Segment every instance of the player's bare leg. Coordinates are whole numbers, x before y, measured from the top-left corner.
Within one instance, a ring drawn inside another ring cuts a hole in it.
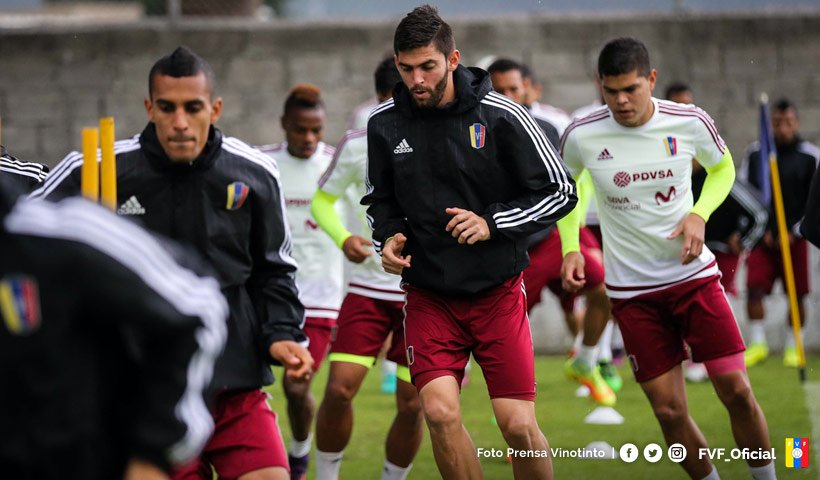
[[[520,452],[549,452],[548,442],[538,426],[535,414],[534,402],[526,400],[500,398],[492,399],[493,409],[503,436],[509,447]],[[519,455],[511,455],[514,477],[518,479],[553,479],[552,461],[550,455],[528,457]]]
[[[410,383],[401,380],[397,381],[396,400],[397,412],[388,434],[386,444],[386,459],[390,462],[401,467],[406,467],[411,464],[420,446],[423,436],[423,418],[420,400],[416,388]]]
[[[316,402],[310,390],[311,381],[297,382],[290,380],[286,374],[283,378],[283,387],[287,400],[287,404],[288,418],[293,438],[298,441],[305,441],[309,437],[312,422],[315,415],[316,407]]]
[[[681,365],[677,366],[659,376],[640,384],[652,407],[655,415],[661,427],[667,446],[678,442],[685,447],[688,453],[685,460],[680,463],[683,468],[691,478],[701,479],[707,476],[713,468],[708,459],[699,459],[699,449],[707,447],[706,439],[694,421],[689,415],[683,373]]]
[[[725,373],[710,378],[718,396],[728,411],[734,438],[738,448],[761,449],[767,450],[771,449],[766,419],[754,395],[746,372],[739,371]],[[768,464],[772,460],[748,460],[749,466],[758,467]]]
[[[360,387],[368,371],[367,367],[354,363],[334,361],[330,363],[329,377],[324,396],[319,408],[316,421],[316,448],[321,452],[342,452],[349,442],[352,433],[353,417],[352,402]]]
[[[474,445],[462,422],[459,400],[459,386],[454,376],[443,376],[435,379],[426,384],[419,393],[426,422],[429,428],[434,456],[441,476],[446,479],[478,479],[484,478]]]

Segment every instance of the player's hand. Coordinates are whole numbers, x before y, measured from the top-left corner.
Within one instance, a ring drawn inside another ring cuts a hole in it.
[[[399,233],[388,239],[382,249],[382,265],[385,271],[392,274],[400,275],[404,267],[410,269],[411,255],[403,256],[401,254],[407,239],[403,234]]]
[[[448,223],[445,228],[446,232],[451,232],[452,237],[457,239],[459,244],[467,244],[472,245],[479,241],[484,241],[490,239],[490,232],[489,227],[485,219],[471,211],[466,210],[459,208],[446,208],[445,212],[453,217]]]
[[[683,265],[689,264],[701,254],[703,247],[705,235],[705,220],[697,214],[689,213],[678,225],[674,231],[666,238],[671,240],[683,234],[684,238],[684,243],[681,253],[681,261]]]
[[[365,238],[357,235],[350,235],[343,243],[342,250],[346,258],[353,263],[361,263],[368,257],[372,255],[372,251],[368,247],[372,246],[372,242]]]
[[[131,459],[125,469],[124,480],[168,480],[169,476],[161,469],[154,465],[141,460]]]
[[[562,289],[572,293],[576,292],[583,288],[586,282],[585,277],[585,260],[583,256],[580,252],[569,252],[563,259],[561,270]]]
[[[311,355],[307,349],[298,343],[290,340],[282,340],[272,343],[269,349],[270,355],[284,366],[287,377],[296,382],[301,382],[310,380],[314,362]]]

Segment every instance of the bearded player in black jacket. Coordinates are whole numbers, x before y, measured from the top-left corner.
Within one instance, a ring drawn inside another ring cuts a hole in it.
[[[481,466],[470,437],[462,425],[458,388],[471,352],[483,369],[498,425],[514,453],[511,457],[516,478],[541,479],[553,476],[547,441],[537,425],[534,408],[535,388],[533,348],[520,272],[528,265],[527,236],[549,226],[572,210],[577,200],[573,182],[561,160],[525,108],[494,92],[486,71],[461,67],[451,30],[433,7],[426,5],[414,10],[400,22],[394,37],[394,54],[403,82],[395,87],[393,98],[373,110],[368,125],[368,193],[363,199],[374,231],[373,241],[386,271],[402,275],[407,296],[405,321],[406,347],[412,380],[420,395],[438,468],[444,478],[481,478]]]
[[[170,252],[140,228],[78,198],[59,203],[12,201],[18,194],[10,178],[0,178],[0,391],[0,471],[5,479],[130,480],[168,479],[165,471],[197,456],[214,428],[203,396],[226,335],[227,306],[216,281],[179,266]]]
[[[156,63],[149,74],[149,97],[144,101],[150,122],[139,136],[116,144],[119,215],[132,215],[153,230],[196,248],[214,266],[230,308],[227,345],[214,374],[215,403],[212,410],[217,428],[200,461],[173,475],[175,479],[210,479],[212,465],[220,476],[231,478],[277,479],[288,478],[288,462],[275,417],[260,386],[273,383],[270,363],[281,362],[292,380],[304,379],[311,374],[312,362],[302,330],[304,310],[298,299],[293,276],[297,265],[290,255],[290,233],[284,218],[285,211],[275,161],[236,138],[226,137],[213,125],[220,116],[223,101],[213,95],[214,81],[212,68],[192,51],[182,46]],[[79,193],[81,155],[74,153],[65,158],[34,196],[56,197]]]

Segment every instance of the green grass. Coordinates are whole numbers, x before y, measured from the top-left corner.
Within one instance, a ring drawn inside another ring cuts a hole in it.
[[[563,357],[536,357],[538,392],[536,406],[539,423],[551,446],[568,449],[583,447],[593,441],[605,441],[616,448],[629,441],[641,448],[652,441],[665,447],[659,427],[642,392],[625,366],[619,370],[625,379],[624,389],[619,393],[617,409],[625,418],[625,423],[617,426],[586,425],[582,419],[595,408],[591,401],[574,397],[576,386],[563,378]],[[772,357],[769,361],[749,370],[755,393],[767,417],[772,445],[775,449],[778,479],[818,479],[817,457],[811,454],[810,468],[806,470],[786,469],[784,461],[784,437],[811,437],[811,426],[805,398],[795,370],[782,367],[777,357]],[[371,371],[354,403],[355,415],[353,436],[344,456],[340,476],[344,479],[378,479],[384,458],[384,439],[394,413],[394,398],[379,391],[379,372],[377,368]],[[555,477],[561,479],[669,479],[686,478],[682,469],[664,455],[660,462],[652,465],[641,458],[629,465],[619,460],[589,460],[554,458]],[[505,449],[506,445],[497,428],[491,422],[491,407],[480,369],[474,367],[470,384],[462,392],[463,419],[477,447]],[[712,448],[723,447],[729,451],[734,445],[726,413],[709,384],[687,384],[690,410]],[[439,479],[427,433],[408,479]],[[481,459],[486,479],[512,479],[512,469],[503,458]],[[716,462],[721,477],[726,480],[751,478],[744,461]],[[268,389],[273,395],[272,406],[276,412],[286,412],[281,388],[278,384]],[[820,357],[809,358],[807,369],[809,381],[820,382]],[[326,382],[327,369],[323,367],[313,382],[313,391],[319,402]],[[287,445],[291,436],[284,415],[279,421]],[[811,438],[812,448],[820,438]],[[308,478],[313,478],[313,465]]]

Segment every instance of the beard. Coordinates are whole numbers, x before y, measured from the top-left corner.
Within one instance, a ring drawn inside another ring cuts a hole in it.
[[[411,93],[424,91],[430,94],[428,98],[424,100],[419,100],[414,97],[413,98],[419,108],[430,109],[437,107],[443,97],[446,88],[448,84],[448,76],[445,74],[441,81],[432,88],[420,87],[415,87],[411,89]]]

